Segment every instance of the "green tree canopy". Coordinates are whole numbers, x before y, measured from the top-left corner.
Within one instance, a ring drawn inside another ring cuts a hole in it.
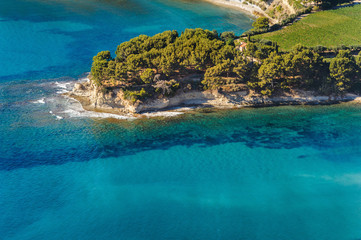
[[[110,51],[101,51],[103,52],[99,52],[96,56],[93,57],[93,62],[91,70],[91,73],[94,81],[96,85],[100,86],[106,75],[106,71],[108,67],[108,63],[111,59],[111,56]]]
[[[352,83],[352,82],[355,78],[355,73],[357,72],[357,68],[356,63],[354,58],[348,50],[341,50],[335,58],[333,58],[330,64],[330,79],[335,87],[335,93],[339,95],[344,95],[347,90],[351,87]]]
[[[355,57],[356,63],[359,67],[361,70],[361,50],[356,57],[356,59]]]
[[[282,78],[284,78],[285,74],[284,60],[282,56],[277,54],[276,52],[272,52],[268,58],[264,60],[264,61],[258,71],[258,76],[259,80],[257,84],[260,89],[261,89],[261,93],[265,95],[271,95],[276,88],[281,86],[280,85],[281,81],[282,83]]]
[[[268,28],[269,26],[269,19],[266,17],[260,17],[258,18],[257,18],[255,22],[252,25],[256,30]]]
[[[293,84],[299,87],[303,86],[306,88],[310,87],[312,88],[319,87],[324,77],[327,73],[323,59],[319,54],[313,51],[299,45],[294,47],[293,51],[289,53],[284,55],[285,67],[287,78],[288,83]]]
[[[153,70],[149,68],[148,68],[144,70],[140,75],[141,80],[145,83],[147,84],[152,82],[154,77],[154,75],[155,75]]]
[[[176,31],[168,31],[152,36],[141,35],[119,45],[116,52],[116,58],[113,60],[109,51],[100,52],[94,57],[91,72],[91,77],[95,84],[104,88],[120,87],[126,92],[129,99],[138,100],[156,96],[168,96],[179,88],[186,89],[220,89],[224,91],[238,91],[246,86],[258,93],[265,95],[270,95],[287,91],[291,89],[320,90],[327,93],[331,92],[342,95],[351,89],[361,89],[360,75],[356,74],[361,72],[361,53],[355,58],[350,51],[339,51],[336,57],[329,62],[324,61],[323,57],[314,50],[297,45],[291,52],[277,52],[277,44],[267,41],[258,41],[248,42],[245,50],[241,51],[227,41],[236,37],[231,31],[223,33],[219,36],[216,31],[197,29],[187,29],[179,36]],[[265,28],[270,22],[265,18],[260,18],[254,23],[254,27]],[[193,81],[191,75],[199,75],[198,82]]]

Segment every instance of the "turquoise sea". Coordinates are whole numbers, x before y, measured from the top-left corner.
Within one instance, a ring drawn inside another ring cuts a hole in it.
[[[202,27],[220,31],[231,30],[240,33],[251,27],[252,19],[236,10],[222,8],[198,1],[182,0],[103,0],[0,0],[0,240],[74,239],[85,240],[158,240],[162,239],[187,240],[354,240],[361,239],[361,105],[349,103],[329,106],[294,106],[216,111],[209,109],[171,117],[132,119],[114,119],[108,115],[85,112],[76,102],[62,97],[59,93],[65,92],[89,70],[92,56],[101,50],[115,50],[117,44],[139,34],[154,34],[163,30]]]

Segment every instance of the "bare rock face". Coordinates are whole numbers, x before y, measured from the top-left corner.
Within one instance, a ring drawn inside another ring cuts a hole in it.
[[[138,101],[134,103],[124,98],[124,92],[120,89],[114,89],[110,91],[105,91],[95,85],[90,81],[88,82],[80,83],[76,83],[72,91],[69,96],[74,98],[80,101],[84,108],[88,110],[98,110],[107,112],[126,113],[137,113],[136,109],[139,104]]]
[[[114,89],[110,91],[105,91],[91,83],[92,82],[78,83],[75,84],[73,90],[69,95],[77,99],[82,103],[83,107],[94,110],[115,111],[121,113],[136,113],[152,111],[156,111],[168,108],[183,106],[199,105],[212,106],[229,106],[233,105],[227,97],[217,91],[206,91],[186,90],[182,89],[177,91],[173,97],[164,97],[160,99],[149,99],[143,102],[139,101],[135,101],[135,102],[125,99],[123,91],[120,89]]]
[[[143,101],[133,101],[125,99],[123,91],[120,89],[114,89],[110,91],[105,91],[99,88],[90,82],[88,82],[81,84],[75,84],[74,88],[71,94],[71,96],[81,101],[83,107],[92,110],[109,111],[130,114],[153,111],[156,111],[184,106],[201,106],[225,108],[235,107],[241,105],[245,105],[254,103],[256,99],[247,99],[247,92],[243,91],[235,92],[231,94],[221,93],[217,90],[209,91],[202,91],[186,89],[180,89],[172,97],[165,97],[158,99],[150,99]]]
[[[193,90],[185,92],[179,89],[174,96],[158,99],[149,100],[143,103],[138,104],[135,109],[136,112],[140,112],[155,111],[163,109],[184,106],[220,106],[229,107],[233,105],[228,98],[221,94],[217,91],[199,91]]]
[[[326,96],[317,96],[315,92],[297,91],[279,96],[271,97],[263,96],[245,91],[222,93],[216,90],[201,91],[186,89],[180,89],[171,97],[165,97],[157,99],[148,99],[143,102],[138,100],[134,102],[130,100],[125,99],[123,89],[117,88],[106,91],[96,86],[89,81],[89,82],[75,84],[73,90],[69,96],[79,100],[85,109],[125,114],[131,114],[154,111],[160,111],[166,109],[187,106],[194,106],[224,108],[229,108],[245,106],[257,106],[288,105],[312,103],[316,104],[329,102],[331,100]],[[343,100],[355,100],[357,96],[348,96]]]
[[[85,87],[80,83],[75,83],[73,90],[74,91],[81,91],[85,90]]]

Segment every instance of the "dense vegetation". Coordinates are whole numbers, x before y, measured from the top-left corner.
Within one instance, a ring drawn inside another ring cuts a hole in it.
[[[323,8],[321,9],[328,9],[336,6],[342,4],[352,2],[352,0],[316,0],[315,2],[321,7]]]
[[[269,19],[266,17],[260,17],[256,19],[256,20],[252,25],[256,30],[265,29],[269,28]]]
[[[291,14],[287,14],[282,17],[277,23],[270,25],[269,22],[270,22],[268,18],[266,17],[258,17],[254,24],[252,24],[254,28],[247,31],[242,34],[242,36],[251,36],[264,33],[275,31],[281,29],[282,27],[287,25],[293,22],[301,15],[306,14],[311,12],[313,8],[311,6],[307,7],[303,7],[300,9],[296,11],[298,12]],[[265,22],[263,21],[267,21],[268,24],[261,24],[260,26],[259,22]],[[276,9],[280,7],[279,5]]]
[[[338,9],[323,11],[312,14],[293,24],[281,30],[263,34],[256,36],[259,39],[265,39],[279,43],[281,49],[286,50],[290,50],[297,44],[301,44],[308,47],[315,47],[320,45],[325,47],[332,48],[343,45],[352,46],[356,45],[361,46],[361,5],[355,5],[351,7],[343,7]]]
[[[349,51],[341,50],[331,62],[326,62],[317,52],[301,46],[296,46],[291,52],[279,52],[277,44],[272,43],[248,42],[245,50],[241,52],[235,45],[235,37],[233,33],[226,32],[219,35],[216,31],[211,31],[200,29],[187,29],[179,36],[176,31],[167,31],[156,35],[152,37],[141,35],[119,45],[116,51],[116,57],[112,58],[109,51],[100,52],[94,57],[91,71],[92,79],[98,86],[104,89],[115,88],[123,88],[125,96],[129,99],[143,99],[151,97],[162,97],[172,95],[177,89],[190,90],[215,89],[228,92],[243,90],[247,90],[268,96],[295,89],[314,90],[327,94],[344,95],[347,91],[360,89],[360,83],[361,53],[355,58]],[[198,80],[194,80],[193,76],[198,76]]]

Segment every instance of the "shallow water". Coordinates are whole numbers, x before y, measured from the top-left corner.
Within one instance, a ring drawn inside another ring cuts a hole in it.
[[[217,111],[206,109],[172,117],[115,119],[103,114],[85,112],[76,101],[62,97],[60,93],[67,91],[83,72],[89,69],[89,60],[98,50],[113,49],[120,42],[141,33],[153,34],[161,30],[200,26],[212,29],[242,31],[250,26],[251,20],[243,14],[195,1],[106,1],[105,6],[96,1],[4,1],[0,2],[0,35],[0,63],[0,185],[0,238],[8,240],[41,239],[201,239],[261,239],[283,240],[294,239],[356,240],[361,238],[361,105],[351,103],[331,106],[297,106]]]
[[[44,81],[34,81],[30,84],[3,84],[1,90],[9,99],[1,106],[0,123],[0,212],[0,228],[4,239],[333,239],[359,239],[361,232],[361,147],[361,106],[357,104],[345,104],[329,106],[298,106],[216,111],[208,109],[185,114],[170,118],[134,119],[125,120],[101,118],[90,118],[80,112],[76,117],[65,110],[76,109],[76,102],[68,103],[56,93],[64,89],[65,85]],[[28,89],[27,94],[38,97],[39,101],[30,101],[18,94],[23,89]]]

